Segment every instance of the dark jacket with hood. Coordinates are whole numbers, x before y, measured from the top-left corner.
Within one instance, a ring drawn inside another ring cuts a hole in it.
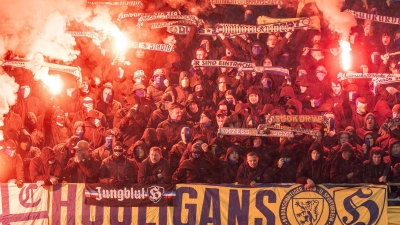
[[[316,141],[311,146],[308,151],[308,158],[304,159],[300,164],[298,168],[296,178],[296,182],[302,184],[307,184],[307,179],[310,179],[316,184],[328,183],[330,178],[330,171],[331,165],[327,158],[323,157],[323,147],[321,143]],[[311,157],[311,153],[315,150],[320,153],[320,157],[315,162]]]
[[[236,181],[236,177],[240,166],[243,163],[240,156],[240,150],[237,149],[237,147],[229,147],[227,151],[224,160],[220,162],[219,171],[220,171],[219,180],[220,183],[233,183]],[[238,162],[231,162],[229,159],[229,155],[235,151],[238,153]]]
[[[390,165],[392,177],[390,181],[396,183],[400,182],[400,155],[397,156],[393,154],[391,150],[392,150],[394,144],[399,143],[400,143],[399,139],[395,138],[390,138],[389,141],[388,147],[389,153],[390,155],[385,157],[384,160],[384,161]]]
[[[360,128],[357,129],[356,132],[358,138],[357,143],[361,145],[364,143],[364,138],[367,131],[373,132],[372,133],[372,135],[375,141],[380,136],[378,132],[377,122],[374,114],[373,113],[369,113],[365,115],[364,120],[364,127]],[[374,118],[375,122],[375,127],[372,129],[367,129],[367,120],[368,116],[372,116]]]
[[[147,122],[145,121],[145,117],[143,113],[139,110],[134,113],[133,117],[128,117],[129,112],[134,104],[132,101],[132,105],[126,103],[125,108],[119,109],[115,115],[114,120],[114,128],[118,130],[121,134],[123,139],[122,141],[126,149],[133,144],[138,140],[139,140],[142,134],[146,127]]]
[[[45,115],[43,123],[44,128],[45,140],[45,146],[49,146],[52,147],[59,143],[65,142],[72,134],[71,128],[70,126],[69,119],[65,116],[64,125],[60,126],[56,124],[56,118],[59,114],[60,115],[64,116],[64,111],[60,109],[56,109],[55,108],[54,113],[52,109],[47,109]]]
[[[364,161],[363,166],[363,182],[365,183],[378,184],[384,184],[378,181],[381,176],[386,176],[388,179],[390,175],[390,168],[389,163],[385,162],[384,161],[383,157],[383,153],[381,149],[377,147],[375,147],[370,151],[370,155],[369,160]],[[374,154],[382,156],[380,164],[376,165],[372,162],[372,157]]]
[[[141,162],[139,166],[138,177],[138,183],[143,185],[154,184],[167,184],[171,182],[171,175],[169,165],[167,160],[161,157],[159,162],[155,163],[152,163],[149,158],[148,156],[146,159]],[[159,179],[156,175],[162,172],[163,178]]]
[[[236,182],[240,183],[238,184],[248,185],[253,181],[255,181],[257,183],[264,183],[265,177],[264,179],[265,168],[259,163],[255,168],[251,168],[247,162],[245,162],[240,165],[236,178]]]
[[[44,147],[41,152],[40,156],[37,156],[31,160],[30,165],[30,173],[32,182],[43,181],[44,181],[45,185],[51,185],[50,178],[52,177],[56,177],[60,178],[62,170],[60,163],[58,161],[54,152],[51,148],[47,147]],[[48,163],[50,160],[54,162],[52,165]]]
[[[355,157],[354,148],[350,143],[347,142],[342,145],[339,153],[332,162],[330,174],[330,178],[332,183],[362,183],[362,163],[360,159],[356,155]],[[352,154],[348,160],[345,160],[342,155],[342,151],[351,151]],[[349,179],[347,175],[353,172],[353,177]]]
[[[107,128],[112,130],[114,122],[113,124],[114,117],[118,110],[120,110],[122,107],[121,103],[118,101],[114,99],[113,99],[108,103],[105,102],[103,98],[103,96],[101,96],[97,103],[96,109],[101,112],[106,116],[107,122]],[[103,93],[104,89],[99,93]]]
[[[96,110],[91,110],[88,114],[88,116],[84,124],[84,139],[88,141],[89,143],[90,149],[94,149],[100,147],[103,143],[104,145],[104,138],[106,130],[106,129],[101,123],[99,127],[98,127],[94,124],[94,120],[97,119],[101,120],[101,112],[100,112]]]
[[[292,149],[288,146],[281,146],[279,150],[281,158],[289,158],[292,160],[291,161],[283,163],[282,167],[278,167],[278,162],[274,164],[271,175],[269,174],[272,179],[270,182],[275,183],[295,183],[296,181],[297,166],[293,159],[292,155],[293,155]]]
[[[128,158],[132,160],[134,164],[134,170],[135,174],[137,174],[139,169],[139,166],[142,161],[147,158],[149,151],[148,153],[148,149],[146,146],[145,142],[141,140],[137,140],[134,145],[131,146],[128,150],[126,154]],[[143,148],[144,154],[141,156],[134,150],[139,146],[140,146]]]
[[[159,108],[152,112],[147,124],[147,127],[156,129],[158,125],[159,124],[168,118],[169,112],[168,114],[168,110],[164,109],[162,104],[159,105]]]
[[[170,150],[172,146],[180,141],[181,137],[180,133],[183,127],[190,127],[190,125],[186,122],[182,120],[178,121],[174,121],[169,118],[171,117],[168,117],[168,119],[158,124],[157,128],[159,128],[163,129],[166,136],[167,141],[166,145],[168,150]]]
[[[66,167],[62,171],[68,183],[98,183],[99,181],[99,170],[101,163],[99,160],[92,158],[89,153],[88,157],[84,161],[76,162],[74,157],[70,158]]]
[[[24,167],[22,159],[20,155],[16,153],[15,154],[15,155],[11,157],[2,150],[0,152],[0,162],[2,166],[2,170],[0,174],[0,182],[3,183],[7,183],[9,180],[14,179],[20,180],[24,181]]]
[[[214,179],[214,172],[212,167],[210,163],[204,158],[203,153],[199,153],[201,154],[200,158],[193,158],[191,154],[190,154],[189,158],[180,163],[178,168],[173,175],[172,178],[173,183],[213,183]]]
[[[200,117],[203,111],[200,106],[197,98],[196,98],[192,95],[190,95],[188,99],[185,107],[182,112],[182,120],[188,122],[193,125],[198,123],[200,121]],[[198,111],[196,112],[195,113],[190,110],[190,104],[192,103],[196,103],[198,106]]]
[[[137,173],[134,173],[134,163],[123,155],[118,158],[118,159],[113,155],[111,155],[103,161],[100,167],[99,172],[99,178],[101,183],[104,183],[109,184],[112,178],[112,180],[124,181],[126,183],[137,183],[137,176],[136,178]]]
[[[182,156],[186,149],[188,145],[189,144],[185,144],[182,140],[174,145],[173,146],[169,152],[169,156],[168,159],[170,167],[171,173],[174,173],[179,166]]]

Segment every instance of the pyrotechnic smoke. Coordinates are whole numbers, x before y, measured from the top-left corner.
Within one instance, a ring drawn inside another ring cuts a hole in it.
[[[13,77],[10,77],[0,66],[0,120],[0,127],[4,126],[4,115],[8,113],[11,106],[15,104],[17,99],[17,95],[16,94],[19,88],[19,86],[15,81]],[[3,133],[0,129],[0,140],[4,140]]]
[[[29,69],[34,75],[34,79],[37,80],[41,80],[46,86],[49,89],[50,93],[54,95],[59,93],[62,91],[63,83],[59,75],[49,75],[49,69],[48,67],[44,67],[42,66],[44,62],[44,58],[42,54],[38,53],[34,55],[32,59],[26,67],[26,69]]]
[[[68,62],[73,61],[80,52],[73,48],[76,45],[75,38],[66,32],[69,21],[76,21],[103,33],[104,32],[107,36],[119,31],[119,29],[112,21],[109,10],[107,6],[87,7],[86,0],[71,0],[67,1],[51,0],[35,0],[31,1],[21,0],[8,0],[2,2],[0,9],[0,54],[4,55],[7,50],[11,50],[18,55],[23,56],[27,55],[31,57],[38,52],[51,59],[62,60]]]
[[[36,34],[32,33],[30,35],[32,42],[31,46],[27,46],[28,50],[28,54],[26,58],[31,59],[35,53],[39,52],[46,56],[50,57],[52,59],[59,59],[65,62],[70,62],[77,58],[79,51],[73,49],[73,47],[76,43],[75,38],[66,32],[66,26],[67,18],[57,12],[48,16],[45,20],[44,26],[41,30],[41,33]]]
[[[67,19],[81,19],[90,15],[90,11],[85,8],[85,0],[58,1],[56,0],[35,0],[31,1],[21,0],[7,0],[2,2],[0,9],[1,21],[1,30],[11,31],[12,37],[9,32],[5,33],[0,31],[0,33],[8,35],[2,37],[3,42],[3,46],[0,45],[0,53],[10,50],[21,56],[32,55],[36,52],[41,52],[45,55],[51,58],[66,61],[72,61],[80,53],[72,48],[76,44],[74,39],[70,34],[65,34]]]
[[[334,31],[340,34],[341,34],[341,39],[343,40],[347,40],[349,36],[351,28],[352,27],[357,25],[356,18],[355,20],[354,16],[349,13],[345,12],[341,12],[341,8],[344,2],[344,0],[317,0],[315,1],[317,5],[317,6],[323,13],[324,18],[329,22],[329,28]]]

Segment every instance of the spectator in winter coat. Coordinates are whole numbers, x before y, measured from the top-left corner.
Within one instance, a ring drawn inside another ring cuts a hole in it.
[[[183,161],[173,175],[172,178],[173,183],[213,183],[214,173],[212,169],[211,164],[204,158],[204,154],[201,143],[195,143],[191,148],[190,154],[190,158]]]
[[[122,141],[124,145],[124,148],[128,148],[138,140],[139,140],[142,133],[145,130],[147,122],[144,118],[145,118],[144,114],[140,110],[140,105],[133,100],[126,103],[124,108],[118,110],[114,118],[114,129],[118,130],[122,137]]]
[[[270,174],[271,178],[272,178],[270,182],[273,183],[294,183],[296,182],[296,178],[297,166],[293,161],[292,163],[292,155],[293,155],[292,151],[289,146],[281,146],[279,150],[280,154],[280,157],[277,163],[273,166],[272,173]]]
[[[121,188],[124,184],[131,183],[137,183],[136,174],[132,171],[134,171],[134,165],[132,161],[126,158],[123,153],[123,144],[117,140],[113,147],[113,154],[104,160],[101,165],[99,170],[100,176],[99,174],[100,183],[111,184],[117,187],[117,188]]]
[[[311,146],[308,151],[308,158],[304,159],[300,164],[298,168],[296,178],[296,182],[305,185],[305,189],[313,188],[316,184],[329,183],[329,176],[331,165],[327,158],[323,158],[323,147],[320,141],[315,141]]]
[[[333,159],[331,167],[330,176],[331,182],[336,183],[362,183],[362,163],[359,158],[355,155],[355,151],[353,146],[349,142],[342,144],[339,154]]]
[[[215,112],[213,109],[205,109],[200,116],[200,120],[198,124],[193,127],[193,131],[194,135],[199,134],[205,136],[207,140],[207,143],[210,143],[212,139],[216,137],[217,135],[218,129]]]
[[[364,141],[365,132],[367,131],[371,131],[374,139],[375,140],[380,136],[378,132],[378,129],[375,117],[373,113],[369,113],[365,116],[364,127],[360,128],[357,129],[356,132],[358,139],[357,138],[357,143],[361,145]]]
[[[0,183],[12,183],[16,184],[20,189],[23,185],[24,177],[24,167],[23,162],[21,156],[17,154],[16,147],[16,143],[11,140],[6,140],[1,144],[0,148],[0,162],[3,167],[0,176]]]
[[[117,112],[118,110],[122,108],[122,106],[120,102],[116,100],[115,101],[114,91],[112,86],[110,83],[106,83],[101,91],[102,95],[98,101],[97,104],[96,109],[102,113],[106,116],[107,124],[106,128],[111,129],[113,128],[113,124],[114,116]]]
[[[138,175],[138,182],[143,185],[148,184],[163,184],[171,182],[171,177],[169,165],[167,160],[162,157],[162,152],[161,148],[157,147],[151,147],[149,157],[140,163]]]
[[[57,144],[53,149],[56,155],[57,160],[60,162],[61,166],[61,168],[64,168],[69,160],[69,159],[75,155],[75,150],[74,148],[80,140],[79,137],[75,136],[73,136],[70,138],[64,143]]]
[[[95,159],[90,155],[89,150],[89,143],[81,139],[74,148],[76,151],[74,157],[70,158],[67,166],[63,170],[64,177],[66,177],[66,181],[70,183],[98,183],[98,174],[101,162]]]
[[[181,159],[184,152],[187,148],[188,144],[192,141],[192,137],[194,136],[192,130],[188,127],[183,127],[181,131],[181,138],[182,140],[177,143],[173,146],[169,152],[169,157],[168,157],[171,173],[174,173],[179,166],[180,162]]]
[[[104,140],[104,136],[106,131],[106,128],[102,125],[101,121],[101,117],[102,113],[94,109],[89,112],[86,120],[84,124],[84,139],[89,142],[89,145],[91,150],[95,149],[99,147],[103,144]]]
[[[161,104],[159,104],[158,109],[152,112],[147,124],[147,127],[150,128],[157,128],[158,124],[162,122],[168,118],[168,110],[173,101],[173,99],[171,95],[166,93],[164,93],[161,98]]]
[[[44,147],[41,151],[40,155],[31,160],[30,167],[31,180],[39,186],[48,185],[54,185],[58,184],[58,181],[61,176],[61,172],[62,170],[60,162],[57,160],[56,155],[52,149],[48,147]]]
[[[383,161],[383,153],[381,149],[377,147],[373,147],[370,152],[370,156],[369,160],[364,161],[363,166],[363,183],[379,184],[383,184],[387,182],[390,170],[390,168],[389,164]]]
[[[219,168],[221,172],[220,173],[219,183],[233,183],[236,181],[236,177],[240,166],[242,162],[240,155],[240,149],[237,148],[239,147],[232,146],[234,147],[229,147],[224,158],[220,163]]]
[[[238,170],[236,181],[240,184],[246,185],[250,185],[252,187],[257,187],[257,183],[263,183],[264,181],[264,170],[265,168],[260,165],[259,164],[259,159],[258,155],[254,152],[251,152],[247,154],[246,158],[246,162],[241,164]]]
[[[167,139],[167,144],[166,144],[168,151],[175,144],[179,142],[181,138],[180,133],[183,127],[187,127],[190,125],[184,121],[180,120],[182,119],[182,110],[180,105],[176,103],[173,103],[168,110],[169,116],[167,120],[165,120],[159,124],[158,124],[157,128],[159,128],[163,129]]]
[[[126,154],[128,158],[132,160],[134,164],[134,173],[137,174],[139,169],[139,166],[142,161],[148,157],[148,149],[145,143],[141,140],[139,140],[133,145],[129,148]]]
[[[71,137],[72,133],[69,121],[67,117],[65,117],[64,111],[60,109],[56,109],[55,108],[54,113],[52,108],[48,108],[46,111],[43,123],[44,128],[45,140],[45,146],[49,146],[52,147],[59,143],[65,142],[67,139]]]
[[[91,156],[92,158],[97,160],[100,162],[101,162],[112,154],[112,148],[114,140],[115,132],[114,134],[113,130],[107,130],[105,134],[105,140],[103,145],[97,148],[91,152]]]

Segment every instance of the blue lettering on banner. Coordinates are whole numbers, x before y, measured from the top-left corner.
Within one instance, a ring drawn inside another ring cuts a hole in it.
[[[276,194],[271,190],[266,190],[262,191],[259,191],[256,196],[256,208],[264,215],[267,220],[267,225],[274,225],[275,223],[275,216],[273,212],[265,205],[263,204],[265,195],[266,196],[268,196],[268,203],[276,203]],[[255,225],[260,225],[265,224],[261,218],[256,218],[254,222]]]
[[[203,203],[201,216],[200,221],[200,225],[206,225],[210,223],[214,224],[215,225],[221,225],[221,219],[220,214],[221,216],[220,206],[220,202],[219,189],[217,188],[206,188],[205,190],[204,199]],[[212,208],[213,212],[212,217],[209,217],[211,206],[212,203]]]
[[[196,223],[196,204],[186,204],[185,209],[189,210],[188,211],[188,222],[184,224],[181,220],[183,199],[182,198],[184,194],[188,194],[190,199],[191,198],[196,199],[198,194],[197,195],[197,191],[193,188],[188,187],[185,187],[177,189],[176,193],[175,204],[176,204],[174,210],[173,223],[177,225],[181,225],[194,224]]]
[[[242,202],[239,202],[239,195],[237,190],[230,190],[229,196],[230,202],[229,200],[228,213],[228,225],[236,225],[236,221],[238,225],[244,224],[248,224],[249,211],[249,207],[250,191],[248,190],[242,190]]]

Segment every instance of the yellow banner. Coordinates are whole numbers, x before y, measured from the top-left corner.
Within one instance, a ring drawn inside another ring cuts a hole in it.
[[[263,224],[307,225],[352,224],[400,224],[398,216],[399,209],[395,207],[387,207],[387,187],[383,185],[368,185],[360,187],[330,187],[321,185],[311,190],[305,190],[302,185],[284,186],[269,186],[253,188],[240,186],[228,185],[178,184],[176,188],[175,207],[113,207],[91,206],[85,204],[84,184],[61,184],[50,187],[38,187],[34,184],[26,184],[20,189],[13,184],[1,184],[1,195],[0,224],[66,224],[115,224],[162,225],[169,224],[173,225],[186,224]]]
[[[342,224],[387,224],[387,195],[385,186],[377,186],[349,187],[343,188],[339,187],[329,188],[322,186],[318,186],[312,190],[305,190],[303,185],[296,185],[289,187],[272,187],[252,188],[216,186],[212,186],[197,184],[177,185],[176,202],[172,224],[206,224],[210,223],[217,224],[282,224],[286,225],[305,224],[321,224],[325,225]]]

